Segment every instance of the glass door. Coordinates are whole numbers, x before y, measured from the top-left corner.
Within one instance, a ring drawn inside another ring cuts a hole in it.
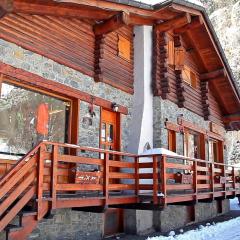
[[[117,147],[117,113],[108,111],[103,109],[101,115],[101,124],[100,143],[100,148],[110,150],[118,150]],[[110,154],[109,157],[110,160],[113,160],[114,156]],[[103,159],[104,158],[104,154],[101,154],[101,158]]]

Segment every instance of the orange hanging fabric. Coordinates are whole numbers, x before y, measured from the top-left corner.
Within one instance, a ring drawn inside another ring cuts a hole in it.
[[[43,103],[39,105],[37,111],[37,120],[36,129],[37,133],[43,135],[47,135],[48,133],[48,124],[49,118],[48,105]]]

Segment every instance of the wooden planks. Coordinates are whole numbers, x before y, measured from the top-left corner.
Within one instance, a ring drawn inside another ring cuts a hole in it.
[[[93,77],[94,71],[94,34],[92,30],[92,25],[81,20],[69,19],[65,19],[56,17],[40,16],[21,14],[9,14],[0,20],[0,36],[1,38],[14,43],[22,47],[30,50],[53,60],[61,64],[65,65],[82,72]]]
[[[133,93],[133,27],[129,26],[124,26],[119,29],[106,35],[100,35],[96,37],[95,54],[95,80],[99,82],[104,82],[129,93]],[[118,41],[122,37],[128,40],[130,45],[130,57],[129,61],[119,56],[119,50]]]

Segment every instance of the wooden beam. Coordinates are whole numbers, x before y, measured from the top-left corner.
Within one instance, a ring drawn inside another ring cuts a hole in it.
[[[3,18],[7,13],[7,11],[0,6],[0,18]]]
[[[226,72],[225,69],[221,68],[223,69],[219,69],[215,71],[206,73],[200,75],[200,80],[205,80],[216,79],[223,76],[226,76]]]
[[[6,12],[11,12],[13,8],[13,0],[1,0],[0,3],[0,9],[2,9]]]
[[[191,22],[191,18],[190,14],[184,14],[184,15],[161,23],[156,26],[156,30],[160,32],[165,32],[169,30],[174,29],[177,27],[182,27],[190,23]]]
[[[237,122],[239,121],[240,123],[240,112],[238,112],[236,113],[227,115],[226,114],[223,118],[224,123]]]
[[[115,15],[109,19],[102,22],[98,24],[94,25],[94,29],[95,35],[102,35],[107,34],[116,30],[125,25],[128,25],[129,23],[129,14],[125,13],[126,12],[122,12],[120,13]]]
[[[107,19],[117,13],[114,11],[106,11],[99,9],[95,9],[87,7],[81,6],[77,6],[62,4],[56,2],[46,1],[44,4],[43,1],[35,0],[37,1],[14,0],[10,1],[4,0],[6,1],[0,2],[0,7],[9,13],[22,13],[27,14],[44,15],[64,17],[72,17],[81,19],[84,18],[90,19],[99,20]]]
[[[162,19],[168,19],[172,12],[165,12],[165,9],[161,9],[156,11],[151,8],[148,9],[140,8],[136,6],[132,6],[125,4],[120,4],[116,2],[101,0],[57,0],[58,3],[72,3],[77,4],[81,6],[85,6],[97,8],[105,10],[118,11],[123,11],[123,9],[131,14],[137,15],[143,17],[150,17]]]
[[[182,34],[187,31],[195,29],[202,26],[203,25],[203,21],[201,17],[194,17],[196,18],[192,19],[191,23],[185,25],[185,26],[175,29],[174,32],[176,34]]]

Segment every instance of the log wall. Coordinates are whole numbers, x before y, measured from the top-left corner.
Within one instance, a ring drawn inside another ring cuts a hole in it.
[[[0,38],[18,45],[19,46],[46,57],[80,72],[95,78],[95,80],[104,82],[129,93],[133,93],[133,27],[123,27],[116,31],[103,36],[95,36],[93,29],[95,22],[84,19],[69,18],[41,15],[15,14],[7,14],[7,15],[0,20]],[[118,56],[118,38],[119,34],[130,41],[131,45],[131,59],[128,61]]]
[[[213,89],[209,88],[207,81],[200,81],[200,67],[196,61],[196,57],[194,50],[185,48],[185,56],[184,65],[190,67],[196,75],[197,80],[196,84],[196,88],[191,86],[183,80],[182,70],[175,70],[174,67],[168,64],[168,54],[167,47],[168,41],[174,39],[175,47],[185,47],[186,45],[184,41],[181,36],[173,36],[171,32],[167,32],[161,33],[154,31],[153,36],[154,40],[153,55],[153,91],[155,96],[160,96],[164,99],[167,99],[177,104],[181,108],[185,108],[197,114],[202,117],[206,120],[212,121],[222,126],[222,121],[223,115],[221,111],[220,106],[217,100],[214,96],[214,92]]]

